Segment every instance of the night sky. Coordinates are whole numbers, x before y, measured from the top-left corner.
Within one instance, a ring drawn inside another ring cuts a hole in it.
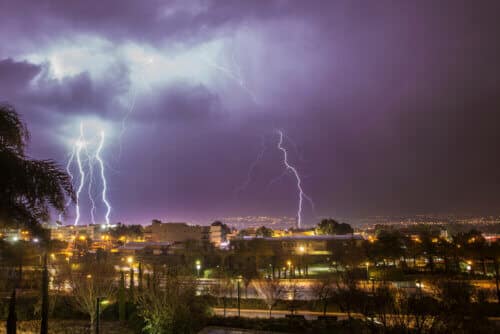
[[[33,133],[29,150],[31,157],[56,159],[64,168],[79,136],[80,122],[84,127],[87,153],[95,152],[101,130],[106,132],[101,156],[105,161],[112,222],[145,223],[153,218],[202,222],[227,216],[246,215],[294,216],[297,209],[297,187],[291,173],[279,178],[284,169],[276,129],[283,129],[290,160],[302,175],[303,190],[316,202],[316,216],[349,217],[427,213],[500,214],[500,7],[497,1],[415,1],[284,1],[162,1],[94,0],[80,1],[4,0],[0,2],[0,100],[14,104]],[[105,207],[100,199],[101,180],[95,168],[93,191],[96,201],[96,221],[102,221]],[[81,193],[82,224],[90,221],[87,183]],[[304,221],[311,224],[316,220],[309,205],[304,202]],[[247,174],[264,146],[263,158]],[[78,172],[74,162],[71,168],[78,186]],[[71,209],[65,222],[72,223],[75,213]]]

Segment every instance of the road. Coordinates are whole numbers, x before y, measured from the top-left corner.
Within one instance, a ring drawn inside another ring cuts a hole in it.
[[[250,318],[269,318],[269,311],[265,309],[241,309],[239,314],[243,317]],[[301,310],[297,310],[296,314],[302,315],[308,320],[316,320],[318,316],[324,315],[320,312]],[[272,310],[272,317],[278,318],[282,318],[286,315],[290,314],[290,311],[284,310]],[[347,313],[335,312],[327,312],[327,316],[336,316],[339,320],[348,319]],[[238,316],[238,312],[237,308],[226,308],[226,316]],[[214,308],[214,313],[219,316],[224,316],[224,308]],[[362,316],[354,313],[354,317],[362,317]]]
[[[319,281],[317,279],[307,278],[299,278],[295,279],[281,279],[285,291],[282,298],[286,300],[290,300],[294,298],[298,300],[313,300],[317,298],[312,291],[312,287]],[[198,292],[201,294],[209,293],[218,283],[217,279],[208,279],[200,278],[198,281]],[[254,287],[254,283],[258,282],[258,280],[253,280],[246,290],[242,283],[241,286],[241,296],[245,298],[261,298],[261,297]],[[388,282],[394,287],[403,288],[410,292],[416,292],[415,281],[405,281],[403,282]],[[358,281],[358,288],[367,292],[383,284],[382,282],[362,281]],[[236,284],[230,292],[228,297],[236,298],[237,293]],[[291,291],[296,290],[295,294]],[[424,289],[425,292],[426,285]]]
[[[240,309],[240,317],[251,318],[269,318],[269,311],[265,309]],[[297,310],[295,314],[304,316],[306,320],[316,320],[318,316],[322,316],[324,314],[320,312],[306,310]],[[277,318],[283,318],[290,313],[290,311],[284,310],[272,310],[272,317]],[[326,315],[329,316],[335,316],[339,320],[344,320],[348,319],[348,314],[341,312],[327,312]],[[226,316],[238,316],[238,308],[226,308]],[[224,316],[224,308],[213,308],[215,314],[219,316]],[[500,326],[500,317],[488,317],[488,320],[492,321],[498,326]],[[351,318],[365,319],[364,315],[357,313],[351,313]],[[397,320],[398,316],[394,316],[388,315],[389,321],[391,317]]]

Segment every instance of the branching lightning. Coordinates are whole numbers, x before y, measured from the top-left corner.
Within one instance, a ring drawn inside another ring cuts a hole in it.
[[[136,104],[138,92],[138,88],[136,87],[132,87],[132,95],[130,104],[123,117],[121,123],[121,128],[119,138],[119,159],[121,158],[122,150],[122,138],[127,128],[127,122],[131,115],[134,111]],[[150,65],[154,62],[152,58],[148,58],[146,62],[143,63],[143,65]],[[139,71],[138,76],[138,77],[142,83],[144,81],[142,76]]]
[[[75,143],[76,147],[76,159],[80,176],[79,181],[79,185],[76,194],[76,215],[74,225],[78,225],[80,218],[80,194],[84,186],[85,178],[85,172],[82,165],[81,154],[82,149],[85,145],[83,129],[83,121],[80,125],[80,136],[77,142]]]
[[[104,131],[101,131],[100,136],[100,140],[98,148],[95,156],[99,164],[100,168],[100,172],[102,183],[102,200],[106,207],[105,220],[107,226],[111,225],[110,224],[110,219],[109,219],[111,211],[111,206],[108,201],[106,196],[107,190],[107,181],[105,177],[104,164],[100,154],[102,150],[104,144],[105,136]]]
[[[135,107],[137,95],[137,90],[136,88],[132,88],[133,90],[131,103],[127,111],[122,119],[121,125],[121,129],[119,137],[119,158],[121,158],[122,150],[122,138],[126,130],[126,124]]]
[[[285,169],[281,174],[273,179],[268,183],[266,188],[268,188],[272,185],[278,182],[279,181],[289,173],[289,170],[287,169]]]
[[[88,187],[87,189],[90,202],[91,206],[90,211],[90,215],[92,224],[96,224],[95,218],[95,214],[96,206],[93,193],[92,192],[92,188],[94,180],[94,172],[93,174],[94,166],[94,158],[89,152],[87,145],[85,145],[84,148],[87,157],[88,167]]]
[[[261,147],[261,148],[255,160],[253,161],[248,170],[246,179],[245,180],[242,184],[235,189],[235,193],[238,194],[240,193],[247,188],[252,178],[253,172],[257,165],[259,164],[263,157],[266,150],[265,136],[262,136]]]
[[[282,130],[276,130],[279,136],[279,139],[277,147],[283,154],[283,162],[287,171],[291,172],[294,176],[296,180],[297,184],[298,194],[299,200],[298,204],[297,217],[297,227],[300,228],[302,224],[302,220],[303,202],[304,198],[310,202],[314,211],[314,205],[312,199],[303,191],[301,178],[296,168],[289,163],[288,158],[288,153],[286,149],[283,145],[283,141],[284,135]]]
[[[258,104],[257,101],[256,95],[247,85],[245,80],[242,75],[239,67],[237,65],[237,74],[229,68],[216,63],[216,62],[210,60],[205,57],[201,57],[202,61],[211,67],[212,67],[223,74],[232,81],[236,82],[245,93],[249,95],[254,104]]]
[[[66,165],[66,170],[73,182],[77,180],[72,171],[72,166],[75,161],[79,176],[77,185],[75,185],[76,191],[75,216],[73,224],[78,225],[81,219],[82,208],[81,195],[86,185],[90,204],[90,218],[92,224],[96,224],[95,214],[97,207],[97,202],[94,196],[94,166],[97,161],[99,166],[101,183],[102,188],[101,195],[102,202],[106,209],[104,219],[106,226],[110,226],[110,220],[111,206],[107,197],[108,185],[105,175],[105,162],[101,155],[105,139],[105,134],[102,129],[99,136],[99,141],[96,147],[96,140],[87,141],[84,132],[84,123],[81,122],[79,128],[79,138],[73,142],[72,150]],[[66,204],[66,209],[71,204],[70,199]],[[59,221],[61,221],[62,215],[59,215]],[[95,152],[91,153],[94,149],[95,147]],[[82,156],[87,159],[83,159]]]

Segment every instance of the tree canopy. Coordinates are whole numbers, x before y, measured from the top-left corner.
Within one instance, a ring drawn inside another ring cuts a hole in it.
[[[260,226],[256,231],[256,236],[267,237],[272,237],[273,234],[273,230],[270,228],[264,227],[266,226]]]
[[[350,225],[346,223],[340,223],[335,220],[330,218],[331,219],[324,219],[319,223],[317,227],[317,231],[319,234],[330,235],[339,235],[352,234],[354,231]]]
[[[0,165],[1,169],[0,178],[0,224],[6,226],[23,226],[33,229],[38,228],[40,222],[48,219],[52,208],[60,212],[64,212],[67,196],[74,201],[75,198],[70,177],[52,160],[38,160],[28,157],[25,151],[29,138],[29,131],[14,108],[8,104],[0,104]]]

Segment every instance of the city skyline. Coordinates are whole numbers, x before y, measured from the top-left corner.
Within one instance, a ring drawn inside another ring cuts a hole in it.
[[[110,222],[145,223],[155,218],[196,222],[232,216],[297,216],[297,180],[293,174],[286,173],[277,129],[283,131],[289,162],[300,174],[304,192],[314,200],[315,208],[304,201],[304,225],[315,225],[321,217],[341,217],[435,213],[495,215],[500,213],[499,98],[497,93],[499,48],[496,33],[500,28],[495,15],[496,2],[483,1],[480,6],[469,2],[445,1],[448,6],[430,1],[406,2],[379,1],[375,3],[348,1],[306,3],[281,1],[247,2],[174,1],[167,4],[113,1],[76,3],[5,0],[0,6],[0,35],[6,42],[0,48],[0,100],[13,104],[33,133],[28,153],[35,158],[54,159],[64,168],[75,147],[80,147],[83,159],[95,159],[93,189],[86,182],[81,188],[82,224],[90,223],[92,212],[88,192],[94,192],[97,222],[105,222],[107,199],[112,206]],[[79,131],[83,123],[89,156],[85,157]],[[75,189],[79,189],[78,168],[72,164]],[[100,171],[107,180],[107,197],[102,196],[103,187]],[[72,207],[65,223],[74,223],[76,214]]]

